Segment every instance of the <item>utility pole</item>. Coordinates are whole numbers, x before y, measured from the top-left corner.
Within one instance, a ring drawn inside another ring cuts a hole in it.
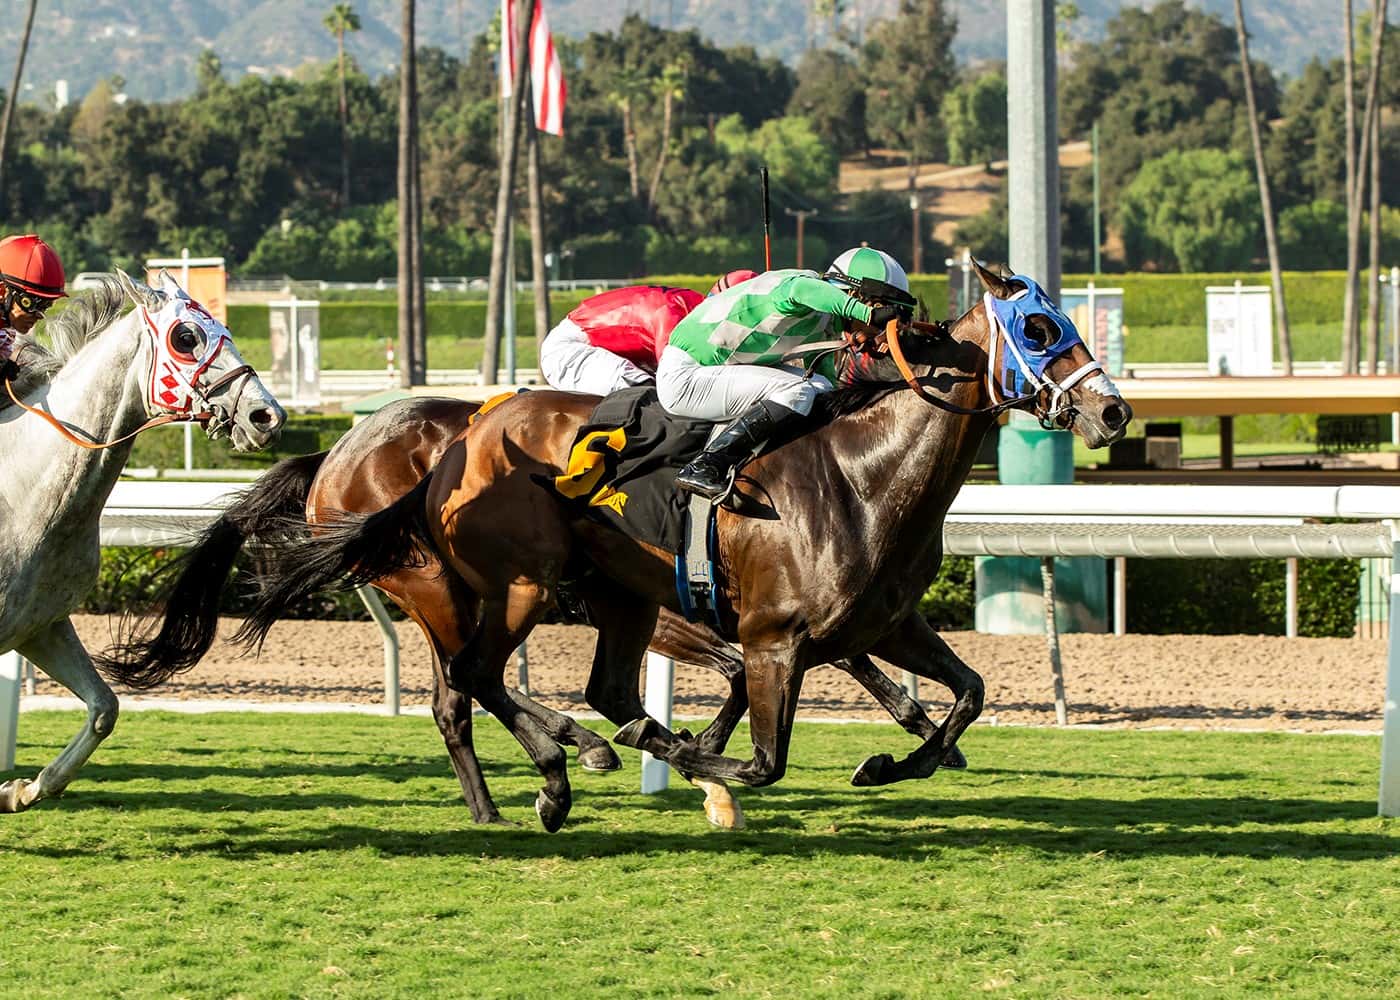
[[[1008,41],[1008,134],[1019,138],[1009,148],[1009,217],[1018,221],[1009,234],[1009,263],[1013,270],[1036,279],[1051,297],[1058,300],[1062,274],[1057,125],[1056,119],[1055,4],[1052,0],[1009,0],[1007,7]]]
[[[785,208],[785,214],[796,218],[796,268],[801,269],[804,265],[804,248],[805,222],[808,217],[818,215],[817,210],[796,210]]]
[[[917,189],[911,189],[909,202],[912,214],[913,238],[911,273],[923,273],[922,251],[921,198]]]
[[[1097,277],[1101,272],[1101,242],[1100,173],[1099,144],[1099,124],[1097,120],[1092,125],[1093,196],[1093,272]]]

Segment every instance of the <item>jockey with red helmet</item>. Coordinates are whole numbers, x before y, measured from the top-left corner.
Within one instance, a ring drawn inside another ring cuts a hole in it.
[[[65,296],[65,273],[61,262],[56,252],[35,234],[9,236],[0,241],[0,290],[4,290],[0,316],[0,372],[4,378],[13,379],[19,371],[12,357],[17,338],[30,333],[48,308],[59,298]]]
[[[586,299],[551,330],[541,345],[539,363],[542,375],[552,388],[604,396],[630,386],[649,384],[654,380],[657,363],[674,327],[705,298],[699,293],[688,289],[646,285],[619,288]],[[731,271],[718,280],[709,295],[756,276],[753,271]]]

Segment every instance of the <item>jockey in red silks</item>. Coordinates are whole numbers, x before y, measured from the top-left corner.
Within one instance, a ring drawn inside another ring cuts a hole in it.
[[[541,346],[539,362],[542,375],[552,388],[604,396],[624,388],[653,382],[658,361],[674,327],[706,297],[693,290],[658,286],[632,286],[605,292],[585,300],[552,329]],[[711,295],[756,276],[756,272],[736,269],[721,277],[710,291]]]
[[[30,333],[46,311],[57,299],[66,295],[64,270],[58,255],[36,234],[9,236],[0,241],[0,289],[3,293],[3,302],[0,306],[0,380],[16,378],[19,370],[14,357],[17,338]]]

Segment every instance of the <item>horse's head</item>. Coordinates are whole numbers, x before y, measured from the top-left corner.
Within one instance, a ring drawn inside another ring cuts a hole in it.
[[[1027,404],[1044,426],[1076,431],[1091,448],[1100,448],[1124,436],[1133,411],[1089,351],[1072,322],[1032,279],[1021,276],[1001,277],[974,261],[974,265],[987,293],[982,302],[988,328],[987,390],[994,404],[1001,398],[1027,397]]]
[[[150,415],[167,414],[198,416],[211,438],[227,434],[238,451],[259,451],[277,439],[287,414],[238,353],[229,330],[183,290],[165,270],[160,273],[160,289],[149,288],[118,269],[119,280],[128,298],[137,306],[142,333],[149,339],[151,363],[143,400]]]

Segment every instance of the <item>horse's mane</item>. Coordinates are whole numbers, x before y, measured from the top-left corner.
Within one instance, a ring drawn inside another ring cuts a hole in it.
[[[121,314],[127,303],[125,292],[115,277],[102,276],[97,286],[74,297],[61,313],[44,324],[51,346],[47,349],[29,335],[20,341],[27,347],[23,365],[32,379],[50,379],[85,346],[91,342]]]
[[[823,423],[863,410],[896,391],[907,388],[902,380],[856,382],[831,392],[819,394],[815,402],[813,412],[814,419]]]

